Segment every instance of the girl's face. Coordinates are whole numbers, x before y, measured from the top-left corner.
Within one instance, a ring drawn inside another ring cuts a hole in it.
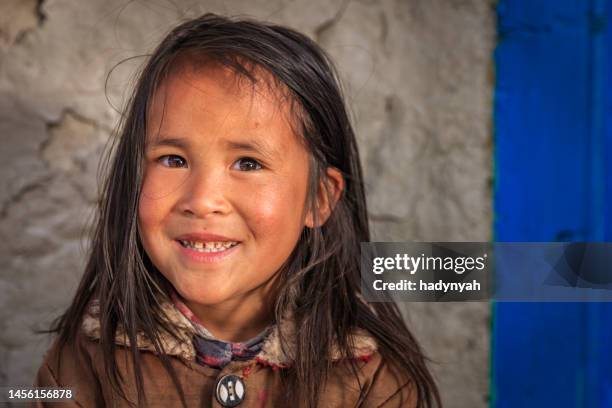
[[[139,207],[139,227],[143,246],[153,263],[194,310],[199,306],[208,307],[222,305],[232,308],[246,301],[262,301],[272,286],[273,277],[294,249],[309,213],[305,211],[308,177],[308,153],[292,129],[288,102],[283,103],[280,95],[261,80],[255,85],[247,80],[238,78],[231,70],[211,63],[203,69],[184,62],[157,90],[149,112],[146,146],[146,165]],[[268,79],[265,72],[258,72],[258,78]]]

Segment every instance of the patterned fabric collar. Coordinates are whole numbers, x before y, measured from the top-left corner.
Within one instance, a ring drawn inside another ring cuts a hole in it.
[[[171,295],[171,300],[176,307],[192,324],[195,331],[193,338],[193,344],[195,348],[196,356],[196,361],[200,364],[209,366],[215,368],[223,368],[232,361],[244,361],[252,359],[260,353],[265,340],[273,327],[270,326],[251,339],[243,342],[228,342],[217,339],[206,329],[202,323],[188,307],[184,302],[182,302],[177,294],[173,292]]]
[[[285,319],[271,327],[270,333],[264,339],[260,351],[253,359],[258,363],[279,370],[290,366],[294,360],[296,351],[295,346],[298,333],[290,312]],[[177,357],[187,361],[196,361],[197,352],[193,340],[197,333],[192,322],[168,299],[160,304],[162,316],[176,329],[174,336],[160,330],[160,341],[163,353]],[[352,345],[352,353],[356,358],[367,360],[377,349],[376,340],[366,331],[360,328],[354,328],[347,342]],[[89,305],[82,321],[82,329],[85,336],[99,341],[101,337],[100,306],[99,302],[96,298]],[[152,341],[142,332],[138,332],[136,337],[137,347],[142,350],[158,353]],[[115,344],[129,346],[130,342],[127,335],[120,325],[115,335]],[[334,341],[331,346],[330,356],[333,362],[344,358]],[[287,347],[282,347],[280,338],[282,332],[287,341]]]

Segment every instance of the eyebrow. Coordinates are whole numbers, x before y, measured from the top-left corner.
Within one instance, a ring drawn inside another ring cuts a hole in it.
[[[145,142],[145,148],[151,148],[161,146],[168,146],[181,148],[186,149],[189,145],[188,140],[184,138],[172,137],[159,137],[151,141],[150,140]]]
[[[269,158],[274,157],[276,151],[265,143],[255,139],[249,139],[244,141],[226,141],[225,144],[228,149],[258,153]],[[162,146],[167,146],[176,147],[184,149],[188,148],[190,144],[188,138],[172,137],[159,137],[154,140],[145,142],[145,148],[152,148]]]
[[[265,143],[263,143],[255,139],[251,139],[243,141],[227,141],[226,144],[227,147],[232,150],[237,150],[258,153],[269,158],[274,157],[275,150],[270,147]]]

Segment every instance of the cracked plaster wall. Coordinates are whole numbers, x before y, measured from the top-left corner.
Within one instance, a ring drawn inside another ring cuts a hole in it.
[[[491,238],[491,56],[495,38],[494,5],[491,0],[414,0],[292,1],[280,0],[230,1],[126,1],[4,0],[0,5],[0,172],[0,255],[3,265],[0,276],[0,385],[29,385],[49,340],[32,334],[32,329],[43,327],[65,307],[76,286],[84,264],[87,228],[97,197],[96,172],[100,155],[119,116],[113,106],[121,107],[134,72],[143,60],[135,58],[117,67],[109,79],[106,100],[104,84],[110,69],[122,59],[146,53],[178,20],[208,11],[255,16],[295,27],[315,38],[334,57],[345,83],[349,104],[354,116],[365,171],[374,238],[381,241],[426,240],[487,240]],[[433,367],[447,407],[485,407],[488,401],[489,305],[484,303],[448,304],[402,304],[402,308],[428,354],[437,362]]]

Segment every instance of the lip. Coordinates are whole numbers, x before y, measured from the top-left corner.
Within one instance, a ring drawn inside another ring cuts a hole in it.
[[[241,242],[238,240],[234,239],[223,236],[218,234],[209,233],[205,233],[189,233],[181,235],[176,238],[177,242],[179,240],[197,242],[226,242],[230,241],[235,242]]]
[[[218,262],[223,260],[235,252],[242,245],[239,243],[227,249],[219,252],[199,252],[193,249],[185,247],[176,239],[175,243],[179,250],[181,254],[189,260],[196,262],[203,263],[209,263]]]
[[[239,240],[233,239],[219,234],[200,232],[194,232],[181,235],[176,238],[175,242],[181,254],[190,261],[201,263],[212,263],[221,261],[230,255],[234,253],[241,244]],[[179,241],[206,242],[237,242],[238,244],[230,248],[220,252],[199,252],[193,249],[184,247]]]

